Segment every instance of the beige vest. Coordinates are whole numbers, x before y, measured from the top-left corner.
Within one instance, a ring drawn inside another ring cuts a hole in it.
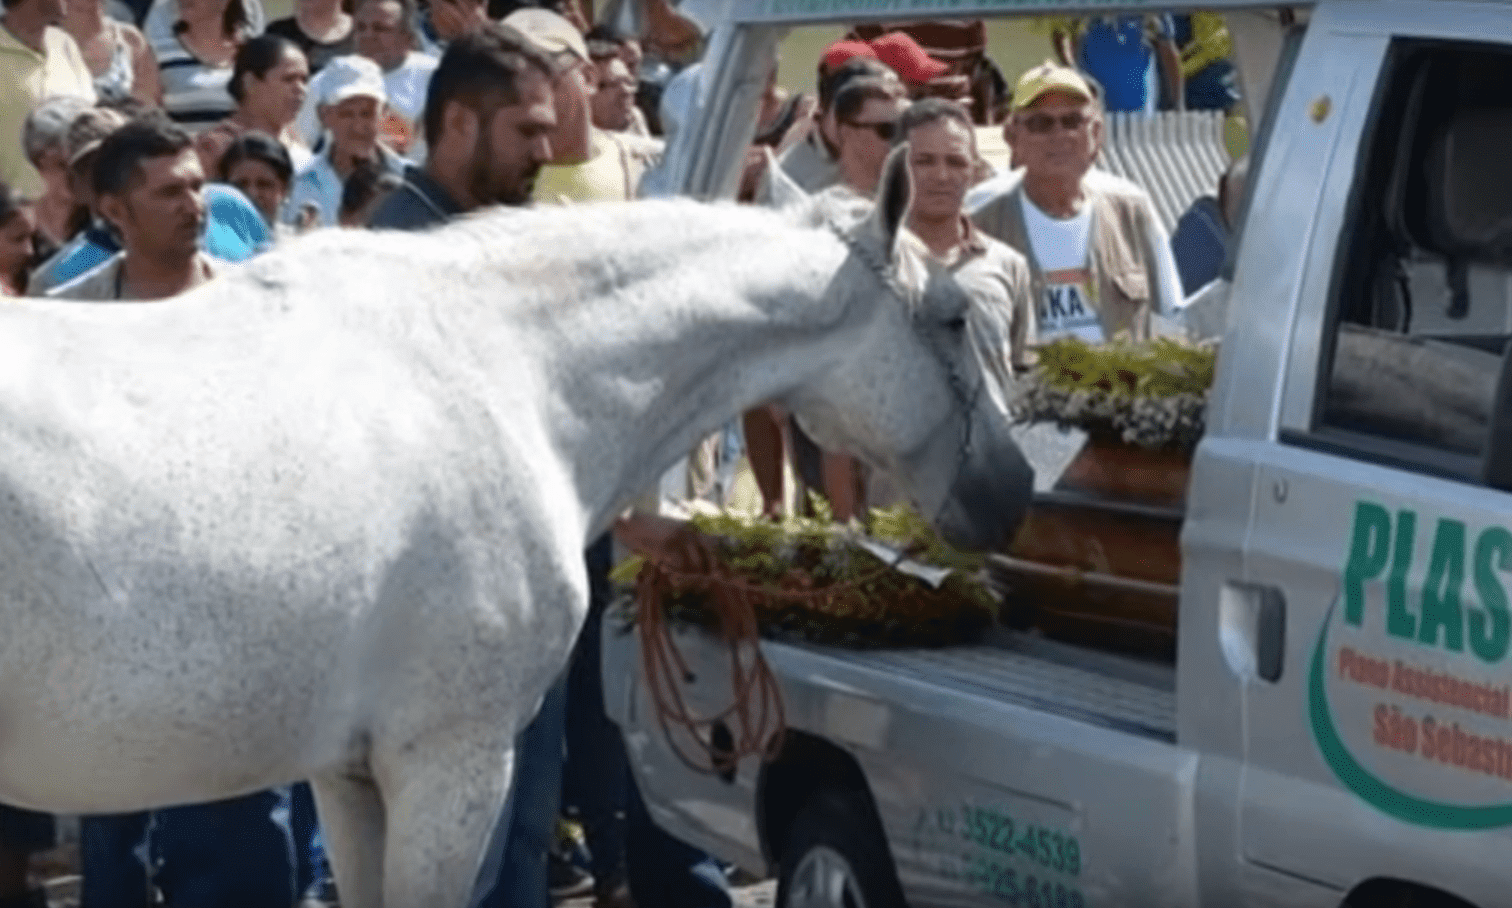
[[[1120,331],[1128,331],[1133,341],[1147,340],[1150,333],[1151,313],[1157,299],[1156,282],[1161,278],[1153,248],[1154,236],[1149,205],[1141,196],[1102,191],[1083,185],[1092,213],[1088,260],[1093,306],[1097,309],[1105,336],[1111,338]],[[1029,261],[1032,280],[1031,289],[1036,311],[1045,291],[1045,279],[1028,238],[1022,207],[1023,188],[1021,183],[974,212],[973,220],[984,231],[1022,253]]]

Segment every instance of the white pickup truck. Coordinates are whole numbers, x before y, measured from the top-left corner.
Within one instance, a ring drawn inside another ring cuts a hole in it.
[[[1269,98],[1255,143],[1247,206],[1226,271],[1230,304],[1204,436],[1194,455],[1180,520],[1174,644],[1166,655],[1138,657],[1004,627],[981,644],[930,650],[849,650],[766,641],[762,646],[785,698],[787,736],[774,760],[745,759],[733,773],[700,774],[676,758],[652,715],[633,635],[606,631],[604,675],[609,713],[623,728],[638,783],[655,819],[673,833],[757,873],[776,872],[781,904],[886,908],[902,906],[1347,906],[1351,908],[1512,907],[1512,605],[1512,95],[1512,2],[1319,0],[1304,18],[1263,13],[1256,3],[1207,1],[1232,16],[1250,99]],[[1144,9],[1147,4],[1029,0],[741,0],[720,4],[698,90],[668,156],[678,190],[711,197],[732,193],[766,62],[793,24]],[[689,704],[712,713],[729,704],[728,653],[715,639],[689,629],[677,637],[690,663]]]

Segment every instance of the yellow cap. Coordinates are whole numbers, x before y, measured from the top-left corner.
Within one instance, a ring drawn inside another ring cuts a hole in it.
[[[1075,70],[1047,60],[1025,72],[1018,81],[1012,97],[1011,110],[1015,112],[1025,109],[1045,94],[1052,92],[1063,92],[1091,100],[1095,99],[1095,93],[1085,78]]]

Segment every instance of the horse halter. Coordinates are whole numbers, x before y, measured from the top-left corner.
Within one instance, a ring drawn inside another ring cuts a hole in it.
[[[942,349],[935,330],[927,330],[924,334],[927,346],[944,373],[947,385],[961,412],[961,428],[956,461],[945,495],[931,522],[937,523],[959,481],[972,451],[973,438],[972,417],[986,383],[986,376],[979,376],[975,387],[968,389],[966,381],[950,357]],[[872,249],[861,243],[835,223],[826,219],[826,225],[859,260],[878,277],[884,286],[901,301],[906,302],[909,292],[898,278],[895,266],[878,258]]]

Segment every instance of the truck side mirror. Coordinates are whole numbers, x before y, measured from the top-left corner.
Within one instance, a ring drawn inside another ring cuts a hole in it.
[[[1512,340],[1508,340],[1502,354],[1488,421],[1488,428],[1482,468],[1482,481],[1489,487],[1505,491],[1512,491]]]

